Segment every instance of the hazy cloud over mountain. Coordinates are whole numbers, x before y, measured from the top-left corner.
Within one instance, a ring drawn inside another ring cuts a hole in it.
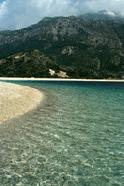
[[[5,28],[16,29],[28,26],[39,21],[40,20],[44,17],[49,16],[62,16],[77,15],[89,12],[96,12],[101,10],[116,11],[116,12],[122,14],[120,15],[124,15],[124,0],[61,0],[63,1],[57,0],[0,0],[0,28]]]

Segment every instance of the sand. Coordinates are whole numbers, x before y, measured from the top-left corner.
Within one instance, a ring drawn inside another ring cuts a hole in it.
[[[0,124],[3,123],[3,122],[22,115],[36,108],[40,103],[43,99],[43,93],[36,89],[30,87],[18,85],[10,83],[8,83],[0,82]]]
[[[72,81],[79,82],[77,81],[82,82],[111,82],[116,83],[116,82],[120,83],[124,83],[124,79],[71,79],[65,78],[67,79],[61,78],[33,78],[35,77],[29,78],[20,78],[6,77],[0,77],[0,80],[3,81],[9,81],[9,80],[13,81],[17,80],[15,81]]]

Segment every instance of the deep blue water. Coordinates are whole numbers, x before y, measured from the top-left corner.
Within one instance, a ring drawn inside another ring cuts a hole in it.
[[[0,126],[0,185],[3,186],[124,186],[124,104],[124,83],[106,83],[84,82],[56,82],[42,81],[38,82],[28,81],[27,82],[23,81],[19,82],[15,81],[17,83],[37,88],[46,94],[44,100],[37,109],[19,118],[14,119]]]

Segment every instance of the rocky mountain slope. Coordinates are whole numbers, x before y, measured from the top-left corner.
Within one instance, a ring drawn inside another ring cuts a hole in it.
[[[44,18],[43,20],[36,24],[24,29],[13,31],[0,31],[0,76],[27,77],[49,77],[82,78],[117,78],[124,79],[124,18],[117,16],[112,16],[102,12],[97,14],[86,14],[82,16],[76,17],[73,16],[69,17],[64,17]]]

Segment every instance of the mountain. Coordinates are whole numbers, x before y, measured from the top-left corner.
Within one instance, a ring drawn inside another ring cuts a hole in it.
[[[0,76],[39,77],[49,77],[84,78],[109,78],[113,79],[117,78],[124,79],[124,18],[119,16],[115,14],[113,15],[109,13],[103,11],[103,12],[94,13],[82,15],[77,17],[73,16],[67,17],[55,17],[53,18],[47,17],[42,20],[36,24],[24,29],[12,31],[0,31]]]

